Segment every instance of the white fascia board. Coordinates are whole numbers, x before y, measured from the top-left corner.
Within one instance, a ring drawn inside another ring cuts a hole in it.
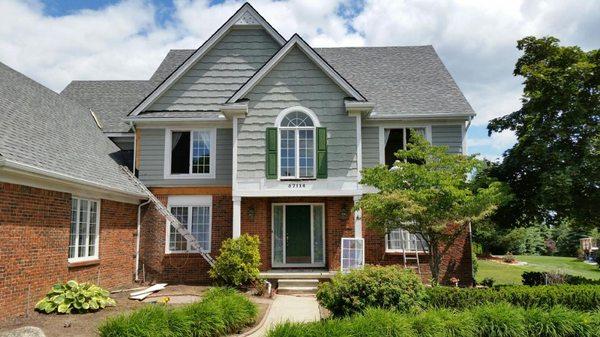
[[[375,104],[371,102],[346,101],[344,102],[346,110],[349,116],[352,116],[361,115],[365,116],[371,113],[371,112],[375,106]]]
[[[43,189],[54,190],[73,194],[77,194],[102,199],[107,199],[134,204],[138,204],[140,200],[144,200],[148,197],[141,192],[138,194],[126,191],[84,179],[74,177],[34,167],[30,165],[20,163],[10,160],[5,160],[4,166],[0,166],[0,181],[4,181],[10,183],[25,185]]]
[[[221,113],[228,119],[230,120],[236,117],[244,117],[247,115],[248,111],[248,106],[247,102],[243,102],[245,103],[240,103],[228,104],[224,105],[221,109]]]
[[[395,120],[418,119],[433,119],[456,118],[463,118],[466,120],[471,117],[475,116],[475,113],[455,114],[457,113],[429,113],[425,114],[409,114],[387,115],[375,115],[371,114],[368,118],[368,120],[376,121],[377,120]]]
[[[225,116],[220,117],[216,118],[211,118],[177,117],[130,117],[123,119],[124,121],[137,123],[142,122],[215,122],[227,120]]]
[[[201,46],[181,65],[172,73],[149,95],[133,109],[129,116],[135,116],[142,112],[153,103],[180,78],[215,45],[224,37],[227,32],[235,26],[244,27],[256,26],[264,28],[280,45],[284,45],[286,41],[249,3],[246,3]]]
[[[136,135],[132,132],[104,132],[104,135],[107,137],[130,137],[132,138]]]
[[[257,72],[226,102],[230,103],[234,103],[241,99],[251,91],[253,87],[261,81],[290,51],[294,46],[298,46],[315,64],[348,94],[358,101],[366,101],[366,98],[361,94],[348,82],[330,65],[305,42],[298,34],[294,34],[282,48]]]

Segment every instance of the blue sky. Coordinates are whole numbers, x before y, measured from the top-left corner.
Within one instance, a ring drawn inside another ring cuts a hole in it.
[[[517,40],[528,35],[555,35],[564,43],[590,49],[600,47],[600,1],[530,0],[459,0],[252,0],[252,4],[286,38],[297,32],[314,47],[412,45],[433,45],[478,115],[468,133],[468,149],[470,153],[479,153],[490,159],[497,158],[516,141],[510,131],[487,137],[486,125],[489,120],[516,110],[520,106],[521,80],[512,76],[514,64],[519,55],[515,47]],[[244,2],[233,0],[1,0],[0,5],[0,19],[3,23],[0,29],[0,60],[58,92],[72,80],[129,79],[147,79],[171,48],[196,48],[222,24]]]

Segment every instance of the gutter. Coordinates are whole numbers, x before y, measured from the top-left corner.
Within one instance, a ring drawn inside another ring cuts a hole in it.
[[[122,119],[127,122],[134,122],[132,121],[139,122],[218,122],[227,120],[224,115],[223,117],[211,118],[204,118],[188,117],[190,118],[182,117],[174,117],[176,118],[168,117],[151,117],[139,118],[131,117]]]
[[[0,158],[0,166],[5,166],[5,167],[40,175],[61,180],[78,184],[81,184],[127,195],[145,199],[147,197],[146,194],[129,192],[114,187],[80,178],[78,178],[68,175],[55,172],[48,170],[35,167],[31,165],[21,163],[11,160]]]
[[[143,203],[139,205],[138,204],[137,222],[136,249],[135,270],[135,281],[138,282],[139,280],[139,273],[140,251],[141,229],[141,208],[151,202],[151,200],[148,200]]]
[[[471,118],[475,116],[475,113],[465,114],[436,113],[431,114],[412,114],[390,115],[372,115],[368,117],[368,120],[391,120],[414,119],[421,119],[442,118],[447,118],[460,117],[473,119]]]

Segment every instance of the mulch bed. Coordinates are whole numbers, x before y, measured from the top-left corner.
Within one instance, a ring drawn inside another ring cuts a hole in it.
[[[117,302],[117,306],[113,307],[109,307],[94,313],[62,315],[56,314],[45,314],[34,311],[29,317],[19,319],[15,322],[0,327],[0,332],[26,326],[33,326],[41,328],[47,337],[60,337],[67,336],[90,337],[98,336],[97,329],[98,325],[103,322],[106,318],[135,310],[147,305],[156,305],[128,299],[130,291],[124,292],[111,294],[111,297]],[[158,297],[185,295],[197,295],[199,296],[209,288],[205,286],[168,285],[167,288],[152,295]],[[259,311],[259,316],[257,319],[257,324],[261,322],[269,307],[271,300],[269,299],[250,297],[257,304]],[[170,306],[179,306],[184,304],[169,303]],[[245,331],[249,330],[253,327],[248,327]]]

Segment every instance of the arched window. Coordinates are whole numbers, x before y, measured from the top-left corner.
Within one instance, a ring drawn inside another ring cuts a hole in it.
[[[284,110],[277,120],[279,149],[279,177],[282,179],[296,179],[315,178],[316,149],[315,148],[315,129],[318,124],[316,117],[310,110],[298,107]]]

